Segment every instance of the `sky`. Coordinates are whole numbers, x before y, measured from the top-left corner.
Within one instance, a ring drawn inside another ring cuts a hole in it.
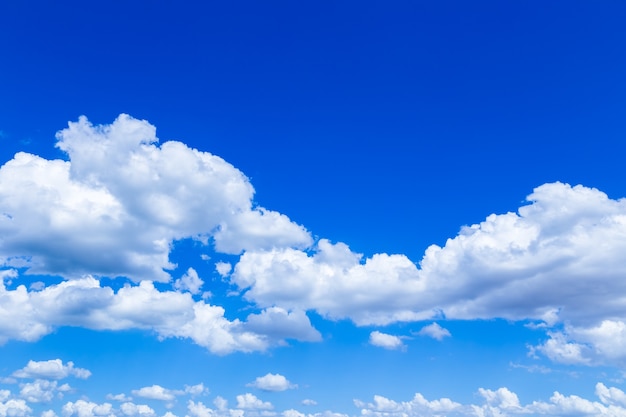
[[[619,1],[318,1],[314,2],[16,1],[0,2],[0,417],[219,417],[626,416],[626,185],[623,166],[626,152],[626,3]]]

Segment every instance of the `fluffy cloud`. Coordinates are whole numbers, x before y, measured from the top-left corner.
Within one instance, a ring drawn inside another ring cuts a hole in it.
[[[577,415],[576,416],[598,417],[603,416],[621,417],[626,416],[626,408],[624,408],[624,392],[616,388],[608,388],[599,382],[596,386],[596,394],[601,401],[593,401],[574,395],[566,396],[558,392],[554,393],[548,402],[540,401],[534,401],[530,404],[522,405],[515,393],[504,387],[494,390],[480,388],[478,394],[483,398],[483,404],[463,404],[455,402],[447,398],[429,401],[420,394],[416,394],[411,401],[399,402],[380,396],[375,396],[373,403],[366,403],[355,399],[355,404],[360,410],[361,416],[386,417],[434,417],[438,416],[479,417],[501,417],[523,415],[561,417]]]
[[[132,394],[141,397],[149,399],[159,400],[166,401],[171,401],[175,399],[176,395],[179,395],[181,392],[171,390],[164,388],[159,385],[153,385],[148,387],[142,387],[141,389],[132,391]]]
[[[219,157],[190,148],[179,142],[166,142],[159,146],[154,125],[121,114],[111,125],[93,126],[84,116],[57,134],[57,147],[68,155],[70,161],[48,160],[26,153],[20,153],[0,168],[0,261],[9,266],[27,266],[32,273],[55,274],[71,277],[89,274],[115,277],[121,275],[137,280],[170,281],[170,275],[162,269],[173,268],[168,258],[172,243],[175,239],[192,238],[205,241],[212,236],[217,250],[229,253],[280,246],[307,247],[311,242],[311,236],[303,227],[293,223],[284,215],[251,205],[254,191],[248,180],[241,172]]]
[[[90,370],[74,367],[74,363],[70,361],[65,366],[61,359],[53,359],[55,360],[39,361],[34,361],[30,360],[27,365],[23,368],[12,373],[12,375],[19,378],[36,378],[59,379],[65,378],[71,375],[83,379],[88,378],[91,374]]]
[[[33,341],[61,326],[80,326],[92,329],[103,330],[145,329],[154,331],[163,338],[174,337],[187,338],[217,354],[225,354],[234,351],[265,350],[269,345],[269,337],[247,331],[239,320],[230,321],[224,318],[224,308],[207,304],[203,301],[194,301],[190,293],[157,290],[152,282],[143,281],[138,285],[124,287],[115,292],[109,287],[102,287],[99,281],[92,277],[87,277],[49,286],[42,291],[30,292],[23,285],[9,291],[0,281],[0,297],[3,301],[0,305],[0,343],[12,339]],[[56,363],[32,365],[27,371],[32,373],[35,368],[48,367],[55,370]],[[68,364],[67,373],[72,368]]]
[[[246,323],[246,329],[252,332],[266,335],[272,339],[280,342],[284,339],[294,339],[314,342],[322,340],[320,333],[314,328],[305,312],[298,310],[290,312],[280,307],[272,307],[264,310],[258,314],[252,314],[248,316]]]
[[[254,382],[247,384],[249,386],[257,388],[264,391],[284,391],[290,389],[297,388],[297,385],[290,383],[288,379],[282,375],[269,373],[261,377],[257,377]]]
[[[417,333],[418,335],[427,336],[435,339],[440,341],[444,339],[443,338],[451,336],[450,332],[436,323],[432,323],[432,324],[425,326]]]
[[[120,410],[123,415],[128,416],[134,416],[136,415],[146,417],[151,416],[155,416],[155,411],[147,405],[141,404],[138,405],[131,402],[126,402],[120,405]]]
[[[51,381],[38,379],[32,382],[20,384],[20,397],[24,398],[28,402],[35,403],[50,402],[54,397],[58,392],[59,397],[62,397],[62,393],[70,390],[71,388],[66,384],[59,386],[57,381]]]
[[[381,347],[392,350],[401,349],[405,347],[400,337],[384,333],[377,331],[370,332],[369,343],[375,346]]]
[[[588,344],[595,355],[610,360],[622,359],[622,341],[626,340],[625,288],[621,279],[626,269],[626,199],[613,200],[597,189],[558,183],[540,185],[527,199],[529,204],[520,207],[517,213],[491,214],[482,223],[465,227],[442,247],[430,246],[418,266],[403,255],[377,254],[367,258],[353,252],[344,244],[320,240],[312,251],[306,252],[291,248],[245,252],[231,275],[231,281],[245,291],[245,297],[260,306],[277,306],[288,309],[314,310],[331,319],[349,318],[359,325],[385,324],[401,321],[413,321],[441,318],[468,320],[498,318],[513,320],[535,320],[549,327],[559,322],[568,324],[569,346]],[[617,337],[619,347],[609,343],[612,337]]]
[[[200,290],[204,283],[203,279],[200,279],[197,273],[194,269],[190,267],[184,275],[179,279],[174,282],[174,288],[178,290],[184,291],[188,291],[192,294],[199,294]]]
[[[115,416],[112,405],[109,403],[98,404],[93,402],[82,400],[78,400],[75,402],[67,402],[62,408],[62,413],[64,417],[76,416],[77,417],[92,417]]]
[[[247,410],[269,410],[273,408],[273,405],[269,402],[265,402],[261,400],[254,395],[250,393],[246,393],[244,394],[236,396],[237,404],[237,408]]]
[[[28,416],[32,414],[32,409],[28,406],[24,400],[18,400],[12,399],[5,402],[0,402],[0,417],[23,417]]]
[[[364,403],[355,399],[355,405],[361,409],[361,416],[376,416],[380,417],[385,416],[421,416],[446,415],[461,407],[461,404],[454,402],[449,399],[445,398],[438,400],[428,401],[418,392],[410,402],[398,402],[376,395],[373,403]]]

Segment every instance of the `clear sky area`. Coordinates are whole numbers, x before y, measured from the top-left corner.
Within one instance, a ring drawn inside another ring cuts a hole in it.
[[[622,1],[189,1],[6,1],[0,2],[0,417],[383,417],[626,416],[626,3]]]

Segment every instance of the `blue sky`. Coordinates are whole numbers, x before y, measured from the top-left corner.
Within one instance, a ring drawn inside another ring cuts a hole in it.
[[[625,416],[626,307],[626,199],[623,171],[626,99],[626,5],[621,2],[313,2],[77,2],[5,2],[0,10],[0,416],[318,417],[363,416]]]

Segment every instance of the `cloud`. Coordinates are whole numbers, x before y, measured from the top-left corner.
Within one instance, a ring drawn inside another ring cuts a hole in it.
[[[67,402],[62,408],[62,416],[67,417],[73,416],[80,417],[89,417],[114,416],[112,404],[108,403],[98,404],[93,402],[82,400],[78,400],[75,402]]]
[[[19,400],[11,399],[3,403],[0,400],[0,417],[23,417],[27,416],[32,415],[32,409],[27,405],[25,401],[20,399]]]
[[[273,405],[269,402],[264,402],[249,392],[245,394],[239,395],[236,396],[237,404],[237,408],[247,410],[269,410],[273,408]]]
[[[23,368],[12,373],[12,376],[20,378],[37,378],[58,379],[62,379],[70,376],[74,376],[81,379],[85,379],[92,375],[89,370],[82,368],[75,368],[73,362],[68,362],[65,366],[61,359],[52,359],[54,360],[40,361],[34,361],[30,360],[27,365]]]
[[[309,399],[305,399],[301,401],[301,403],[302,405],[311,406],[317,405],[317,402],[315,400]]]
[[[130,397],[123,393],[119,393],[121,394],[114,394],[116,395],[111,394],[107,394],[106,399],[111,400],[122,402],[128,402],[132,401],[132,397]]]
[[[285,339],[294,339],[302,341],[316,342],[322,340],[321,334],[313,327],[306,313],[300,310],[292,311],[288,311],[279,307],[272,307],[264,310],[258,314],[252,314],[247,317],[245,328],[249,331],[256,333],[263,334],[279,342]]]
[[[483,400],[483,404],[461,404],[446,398],[428,401],[423,395],[417,393],[411,401],[399,402],[377,395],[372,403],[366,403],[355,399],[355,405],[360,409],[360,415],[376,417],[431,417],[440,416],[477,417],[525,415],[560,417],[577,415],[584,416],[606,416],[621,417],[626,416],[626,408],[623,407],[625,394],[617,388],[608,388],[600,382],[596,386],[596,394],[601,401],[593,401],[573,395],[569,396],[556,392],[551,396],[548,402],[536,401],[525,405],[521,404],[517,395],[505,387],[494,390],[479,388],[478,393]]]
[[[180,395],[180,392],[174,391],[164,388],[159,385],[151,385],[153,386],[143,387],[138,390],[133,390],[132,394],[139,397],[157,400],[167,401],[171,401],[175,399],[176,395]]]
[[[38,292],[28,291],[22,284],[14,290],[8,290],[0,281],[0,298],[4,299],[0,307],[0,344],[10,339],[34,341],[61,326],[78,326],[99,330],[145,329],[154,331],[162,338],[176,337],[187,338],[217,354],[225,354],[235,351],[265,350],[269,346],[268,337],[247,331],[239,320],[228,321],[224,316],[224,309],[201,301],[194,301],[190,293],[157,290],[152,282],[144,281],[134,286],[127,285],[115,292],[109,287],[102,287],[96,278],[86,277],[49,286]],[[56,369],[56,362],[45,366]],[[36,367],[42,368],[42,364],[31,366],[30,371]]]
[[[229,263],[220,261],[215,264],[216,271],[217,271],[222,278],[227,277],[230,273],[232,269],[232,265]]]
[[[403,255],[376,254],[367,258],[351,251],[347,245],[322,239],[308,252],[292,248],[245,252],[235,266],[231,281],[246,293],[243,297],[261,307],[276,306],[287,309],[313,310],[330,319],[350,319],[358,325],[384,325],[396,322],[419,321],[440,318],[467,320],[501,318],[509,320],[530,320],[547,329],[560,322],[568,325],[570,342],[580,344],[590,343],[594,355],[613,362],[624,359],[619,348],[611,348],[605,335],[610,334],[622,340],[622,328],[626,327],[626,318],[622,301],[626,293],[621,277],[626,273],[626,199],[613,200],[597,189],[560,183],[551,183],[537,187],[517,213],[492,214],[479,224],[463,227],[457,236],[448,240],[444,246],[430,245],[418,266]]]
[[[439,341],[443,340],[445,337],[449,337],[451,336],[450,332],[446,329],[441,327],[438,323],[433,323],[424,327],[417,333],[418,335],[427,336],[435,339]]]
[[[254,382],[247,384],[247,386],[254,387],[261,390],[266,391],[285,391],[285,390],[297,388],[297,385],[290,383],[288,379],[282,375],[269,373],[261,377],[257,377]]]
[[[28,402],[35,403],[46,403],[52,401],[56,393],[62,398],[62,393],[70,390],[71,388],[66,384],[59,386],[57,381],[53,381],[38,379],[32,382],[20,384],[20,396]]]
[[[370,333],[369,343],[375,346],[382,347],[386,349],[393,350],[401,349],[406,348],[402,341],[400,337],[384,333],[378,331],[374,331]]]
[[[181,291],[188,291],[192,294],[198,294],[204,283],[203,279],[200,279],[197,273],[194,269],[190,267],[184,275],[179,279],[174,282],[174,288]]]
[[[85,275],[126,276],[137,281],[146,279],[167,282],[171,277],[163,270],[174,268],[167,257],[174,240],[192,238],[202,241],[212,238],[218,251],[235,254],[250,249],[268,249],[281,246],[306,247],[313,242],[308,232],[283,215],[252,204],[254,190],[246,177],[233,166],[217,156],[190,148],[182,143],[172,141],[157,145],[156,128],[144,121],[122,114],[110,125],[93,126],[84,116],[57,134],[57,147],[67,154],[69,161],[47,160],[32,154],[20,152],[0,169],[0,261],[8,266],[26,263],[31,273],[60,275],[69,278]]]
[[[136,416],[134,415],[143,416],[156,416],[155,411],[147,405],[140,404],[138,405],[131,402],[126,402],[120,405],[120,410],[123,415],[128,416]]]

